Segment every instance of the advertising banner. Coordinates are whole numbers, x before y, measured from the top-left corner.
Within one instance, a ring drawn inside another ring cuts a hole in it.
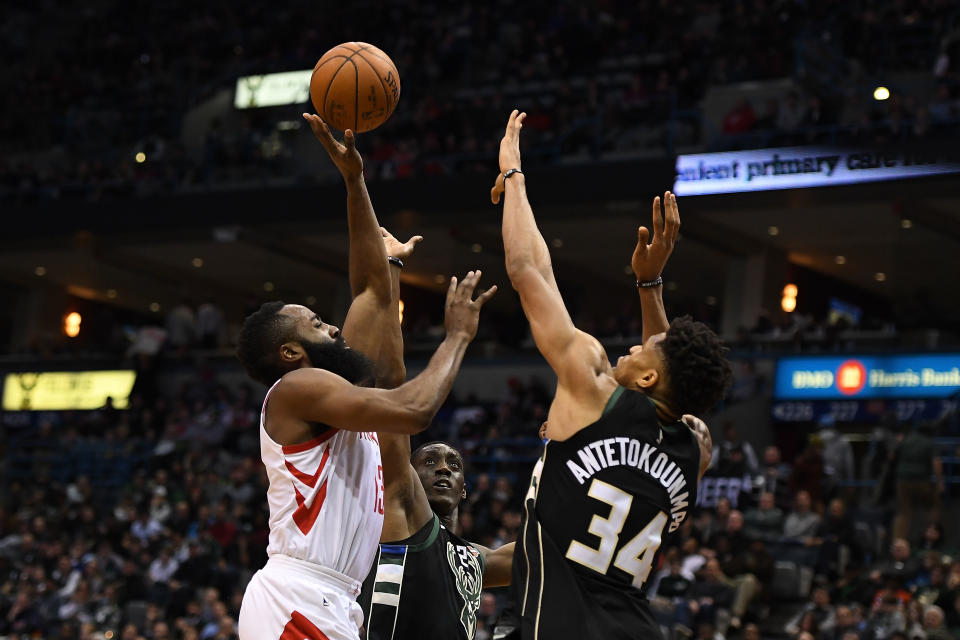
[[[911,178],[956,173],[960,172],[960,153],[924,152],[905,150],[869,150],[834,147],[789,147],[677,156],[676,175],[673,191],[680,196],[731,193],[809,187],[816,187]]]
[[[850,399],[873,398],[946,398],[960,391],[960,353],[948,354],[922,354],[823,356],[781,358],[777,363],[774,392],[775,399]]]
[[[24,372],[7,374],[4,381],[2,406],[5,411],[93,410],[104,406],[108,396],[112,399],[114,407],[125,410],[137,373],[132,370],[114,370],[110,371],[45,372]]]

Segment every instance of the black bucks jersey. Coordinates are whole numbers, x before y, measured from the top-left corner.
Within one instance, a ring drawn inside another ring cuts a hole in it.
[[[476,613],[480,605],[484,559],[478,550],[466,541],[448,531],[434,514],[433,519],[411,537],[401,542],[380,544],[376,560],[363,586],[358,602],[364,611],[365,629],[361,637],[365,640],[472,640],[476,629]]]
[[[524,503],[523,521],[513,560],[512,592],[520,617],[523,640],[600,639],[654,639],[662,637],[644,594],[665,537],[677,530],[695,504],[700,452],[695,434],[682,423],[660,426],[653,403],[643,394],[617,387],[600,419],[564,442],[549,441],[534,471]]]

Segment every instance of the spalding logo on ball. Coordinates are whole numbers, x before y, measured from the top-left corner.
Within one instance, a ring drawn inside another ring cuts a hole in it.
[[[352,129],[356,134],[372,130],[385,122],[393,112],[399,99],[401,90],[399,74],[395,65],[388,55],[375,46],[361,42],[347,42],[334,47],[324,54],[316,64],[311,78],[310,91],[312,102],[318,114],[331,126],[339,130]]]

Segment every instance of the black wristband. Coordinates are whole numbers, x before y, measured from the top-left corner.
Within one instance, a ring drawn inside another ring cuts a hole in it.
[[[399,258],[391,256],[388,256],[387,259],[389,263],[397,266],[402,269],[404,267],[404,263]]]
[[[518,173],[522,174],[522,171],[518,168],[512,168],[503,173],[504,181],[505,181],[513,175],[513,174]]]
[[[637,280],[635,285],[639,288],[652,288],[663,284],[662,276],[658,276],[655,280],[646,282],[641,282]]]

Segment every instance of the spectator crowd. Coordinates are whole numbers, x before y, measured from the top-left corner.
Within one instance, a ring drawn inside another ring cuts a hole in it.
[[[125,411],[108,404],[96,412],[5,413],[0,450],[5,458],[0,491],[0,637],[161,639],[235,639],[237,617],[246,580],[265,562],[267,535],[266,479],[258,455],[258,406],[250,389],[229,390],[203,375],[171,398],[158,394],[135,395]],[[708,507],[704,503],[665,547],[650,580],[649,597],[668,638],[787,638],[801,640],[939,640],[960,632],[960,560],[947,545],[939,520],[939,505],[916,501],[919,491],[936,492],[937,462],[928,436],[908,430],[886,458],[893,471],[890,489],[897,498],[896,512],[849,490],[843,481],[854,475],[852,453],[834,425],[826,420],[802,454],[787,462],[775,445],[757,453],[731,423],[722,427],[710,473],[752,479],[738,501],[725,494]],[[536,436],[551,396],[543,383],[512,379],[499,403],[482,403],[468,397],[448,402],[427,438],[447,437],[463,451],[468,464],[467,497],[460,511],[459,534],[492,548],[514,540],[520,525],[519,503],[540,444]],[[488,640],[506,599],[502,590],[484,593],[478,619],[477,640]]]
[[[202,7],[177,3],[143,7],[107,0],[54,9],[49,2],[13,4],[0,30],[0,55],[19,98],[0,105],[0,195],[6,200],[124,197],[279,178],[298,180],[302,172],[289,137],[296,131],[277,122],[295,119],[303,104],[282,114],[262,111],[218,121],[198,134],[199,155],[183,144],[184,119],[189,110],[242,75],[310,68],[325,50],[341,41],[363,38],[391,53],[401,71],[405,95],[390,124],[367,141],[368,171],[386,179],[488,169],[505,113],[518,104],[529,113],[530,158],[593,157],[692,144],[720,148],[829,141],[894,142],[951,135],[960,116],[957,92],[960,8],[948,0],[860,0],[850,1],[738,0],[728,3],[643,1],[551,4],[550,11],[499,1],[484,3],[391,2],[388,11],[369,1],[326,7],[320,16],[312,3]],[[706,125],[701,103],[710,86],[792,77],[794,88],[764,99],[742,98],[715,127]],[[879,104],[871,99],[871,79],[903,72],[918,72],[930,81]]]

